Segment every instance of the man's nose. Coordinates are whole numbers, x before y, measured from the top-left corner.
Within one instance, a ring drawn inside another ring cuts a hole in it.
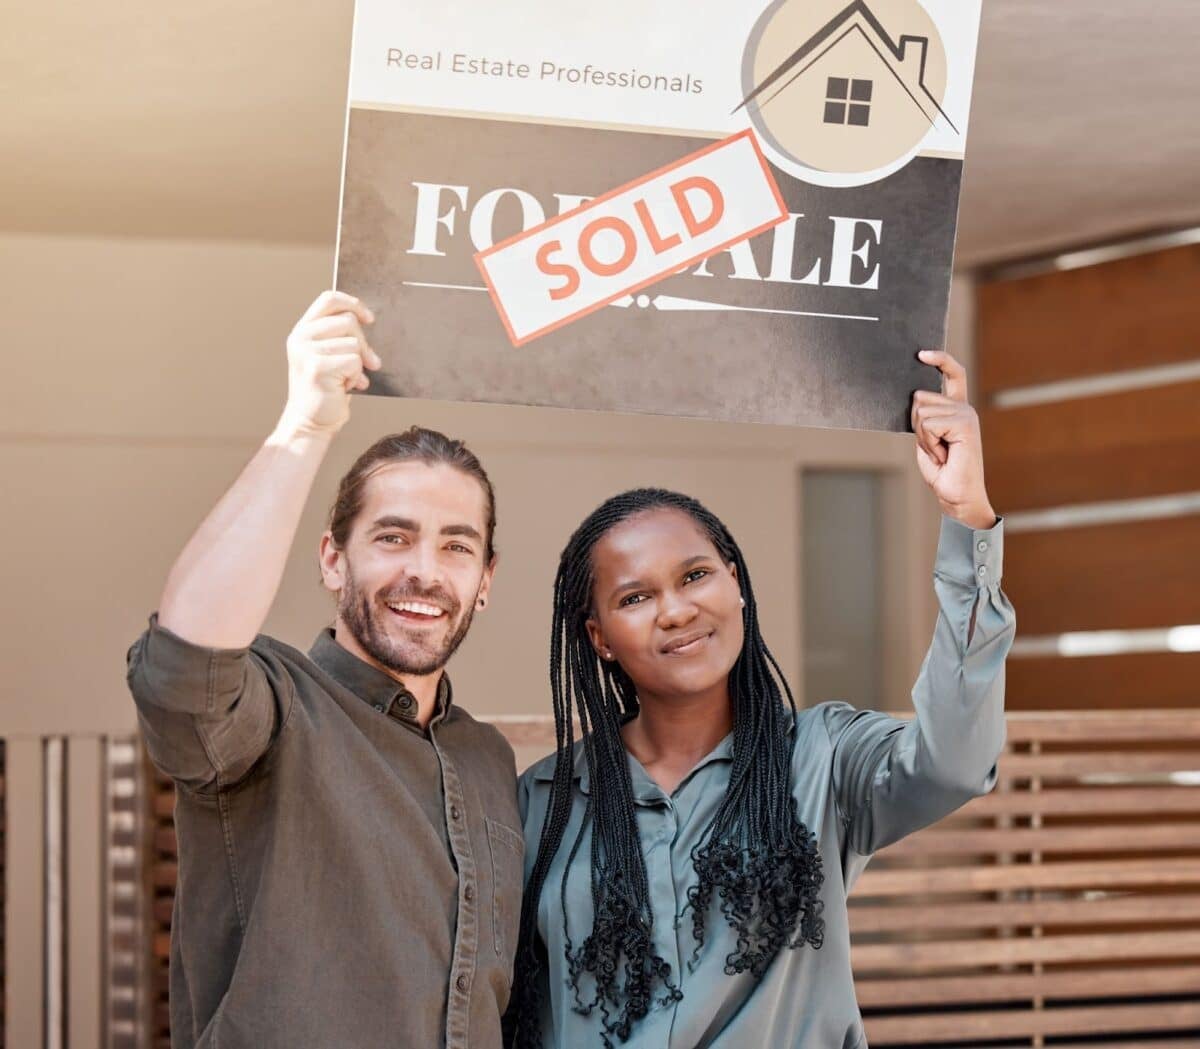
[[[438,550],[435,544],[420,541],[412,545],[404,565],[406,575],[414,582],[425,588],[442,582],[441,564],[438,556]]]

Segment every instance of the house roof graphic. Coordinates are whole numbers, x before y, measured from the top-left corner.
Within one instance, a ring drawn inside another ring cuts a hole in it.
[[[932,125],[939,114],[957,135],[958,130],[926,85],[925,78],[929,41],[925,36],[903,35],[895,42],[864,0],[854,0],[814,34],[760,82],[742,101],[734,113],[778,84],[777,89],[758,103],[760,109],[802,75],[813,65],[854,32],[861,34],[908,96]],[[919,48],[919,64],[915,83],[903,74],[907,71],[909,44]]]

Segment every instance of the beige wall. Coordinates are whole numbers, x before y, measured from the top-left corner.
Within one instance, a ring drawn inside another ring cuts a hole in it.
[[[0,235],[0,276],[9,304],[0,320],[8,365],[0,418],[0,459],[8,495],[2,535],[7,567],[0,635],[5,669],[0,735],[128,731],[134,725],[123,682],[123,653],[153,607],[167,568],[187,535],[272,426],[284,392],[282,342],[295,317],[330,279],[331,249],[238,243]],[[330,600],[318,584],[314,549],[336,478],[362,448],[379,434],[417,421],[469,439],[486,463],[499,491],[501,565],[492,606],[480,617],[452,670],[459,697],[469,709],[486,714],[546,713],[546,661],[550,590],[556,556],[573,525],[602,498],[624,487],[647,483],[677,487],[704,500],[725,518],[745,548],[760,596],[765,632],[795,685],[800,679],[799,472],[804,466],[851,465],[886,470],[888,607],[885,644],[889,686],[879,705],[902,707],[927,638],[932,608],[928,583],[937,512],[912,467],[911,438],[894,435],[776,428],[546,410],[361,398],[316,485],[267,631],[304,648],[330,615]],[[969,331],[969,310],[955,321],[956,345]]]

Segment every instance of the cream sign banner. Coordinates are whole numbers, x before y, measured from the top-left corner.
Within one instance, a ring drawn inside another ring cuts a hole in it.
[[[981,0],[782,0],[762,6],[681,0],[486,4],[459,0],[358,0],[355,16],[336,284],[370,302],[378,317],[372,340],[386,362],[371,391],[392,395],[658,413],[769,423],[905,430],[912,390],[937,387],[937,376],[915,359],[918,349],[943,345]]]

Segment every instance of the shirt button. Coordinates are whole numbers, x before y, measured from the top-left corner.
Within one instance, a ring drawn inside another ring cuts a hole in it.
[[[468,990],[469,984],[468,977],[464,974],[460,974],[456,979],[455,983],[458,990],[464,993]]]
[[[981,565],[978,569],[978,575],[982,578],[986,576],[987,570],[986,566]]]
[[[987,551],[988,548],[988,544],[986,540],[980,540],[977,545],[978,551],[982,553]]]
[[[378,712],[383,712],[385,709],[382,704],[375,704],[374,709]]]
[[[411,696],[407,694],[403,694],[399,698],[398,702],[402,710],[410,710],[413,705],[413,700]]]
[[[460,819],[461,814],[459,809],[456,805],[452,805],[450,809],[450,815],[452,819],[456,821]]]
[[[474,898],[475,894],[473,886],[468,884],[464,889],[464,897],[467,902],[471,902]]]

